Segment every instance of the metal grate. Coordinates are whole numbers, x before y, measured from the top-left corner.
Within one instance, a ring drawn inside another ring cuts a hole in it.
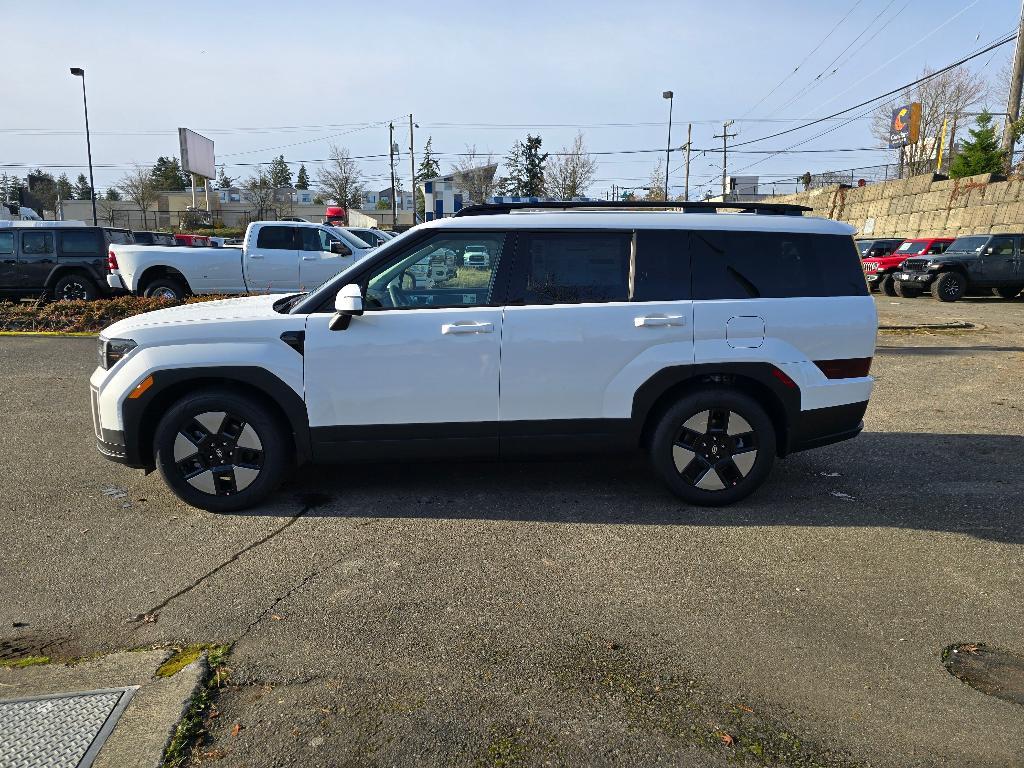
[[[88,768],[113,728],[137,687],[110,689],[44,696],[16,700],[0,701],[0,765],[4,768]]]

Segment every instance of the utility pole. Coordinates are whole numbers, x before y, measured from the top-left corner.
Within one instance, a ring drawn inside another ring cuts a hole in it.
[[[685,171],[684,194],[684,201],[689,201],[689,186],[690,162],[692,143],[692,123],[688,123],[687,140],[685,146]]]
[[[411,112],[409,115],[409,131],[410,139],[409,151],[410,155],[411,183],[412,205],[412,225],[416,226],[416,195],[417,191],[414,152],[414,127],[413,116]]]
[[[1007,172],[1012,166],[1014,139],[1014,124],[1020,116],[1020,110],[1022,90],[1024,83],[1024,32],[1024,6],[1023,4],[1011,74],[1010,86],[1007,105],[1007,113],[1002,142],[1002,148],[1006,154]]]
[[[393,218],[392,225],[392,231],[394,231],[397,221],[397,201],[394,156],[394,127],[393,123],[389,123],[389,158],[391,177],[391,193]]]
[[[80,77],[82,81],[83,100],[87,145],[87,151],[89,172],[90,188],[90,197],[91,201],[94,226],[98,224],[96,204],[96,194],[93,175],[93,169],[91,151],[91,141],[89,125],[85,81],[85,72],[84,68],[74,67],[69,70],[73,76]],[[1019,100],[1019,87],[1018,89],[1018,102]]]
[[[737,137],[737,133],[729,134],[728,129],[734,124],[735,120],[730,120],[723,123],[723,135],[714,135],[714,138],[722,138],[723,142],[723,159],[722,182],[722,196],[723,202],[726,202],[727,192],[727,142],[728,138]]]

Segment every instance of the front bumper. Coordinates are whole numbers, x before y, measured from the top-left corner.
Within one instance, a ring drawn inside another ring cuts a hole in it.
[[[896,273],[895,278],[900,283],[911,285],[927,286],[935,279],[935,273],[929,272],[901,272]]]
[[[128,448],[124,430],[114,430],[103,427],[99,407],[99,391],[94,385],[90,389],[92,416],[97,450],[108,459],[135,468],[146,468],[146,466],[140,459],[136,452]]]

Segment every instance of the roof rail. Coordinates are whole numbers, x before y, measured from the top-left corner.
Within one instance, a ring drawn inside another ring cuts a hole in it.
[[[781,215],[800,215],[812,208],[795,204],[752,202],[711,202],[703,201],[673,202],[641,200],[637,201],[564,201],[511,202],[478,204],[465,207],[454,213],[454,217],[502,214],[518,210],[602,210],[625,211],[643,209],[690,211],[701,211],[736,210],[746,213]]]

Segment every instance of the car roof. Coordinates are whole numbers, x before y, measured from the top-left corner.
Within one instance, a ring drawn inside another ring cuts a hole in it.
[[[790,215],[773,215],[742,213],[710,213],[658,211],[627,212],[617,211],[581,211],[535,212],[534,211],[436,219],[418,226],[428,228],[478,230],[539,229],[670,229],[724,230],[853,235],[857,229],[848,224],[825,218]]]

